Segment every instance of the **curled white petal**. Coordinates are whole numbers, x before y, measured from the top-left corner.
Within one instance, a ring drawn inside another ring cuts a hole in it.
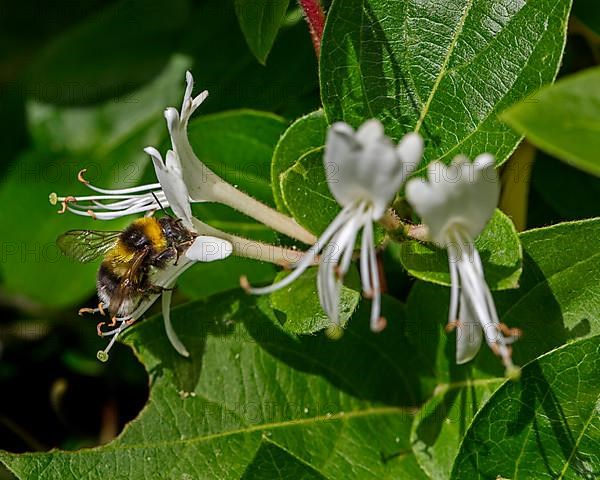
[[[172,294],[172,290],[167,290],[162,293],[162,312],[165,329],[168,338],[171,344],[178,353],[184,357],[188,358],[190,355],[187,349],[178,336],[172,325],[170,311]]]
[[[188,229],[193,230],[192,215],[188,191],[182,176],[181,166],[176,154],[170,150],[166,153],[166,161],[164,161],[160,153],[153,147],[147,147],[143,150],[151,156],[154,166],[156,175],[161,185],[164,194],[167,200],[169,205],[177,217],[181,219],[183,223]]]
[[[232,244],[228,241],[220,238],[203,235],[199,235],[194,241],[190,247],[186,250],[185,254],[186,258],[193,261],[206,262],[210,262],[226,258],[232,254],[233,248]]]
[[[459,316],[460,320],[457,325],[456,332],[456,363],[460,365],[471,361],[476,355],[480,349],[483,338],[483,331],[477,317],[473,313],[468,301],[462,296],[460,303],[460,311]]]
[[[403,163],[403,175],[405,179],[415,170],[422,159],[424,147],[423,139],[419,134],[412,132],[404,136],[398,145],[397,152]]]

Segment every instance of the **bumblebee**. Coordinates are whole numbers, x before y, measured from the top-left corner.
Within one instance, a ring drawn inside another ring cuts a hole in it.
[[[64,254],[84,264],[105,255],[98,271],[96,284],[99,302],[98,309],[83,309],[79,312],[103,312],[107,308],[112,320],[111,326],[115,325],[117,317],[124,317],[130,314],[145,295],[162,292],[163,288],[152,284],[150,278],[151,269],[163,269],[171,262],[177,260],[196,238],[196,234],[184,227],[179,219],[164,217],[157,219],[153,217],[147,217],[136,220],[125,229],[120,231],[72,230],[65,233],[57,239],[57,245]]]

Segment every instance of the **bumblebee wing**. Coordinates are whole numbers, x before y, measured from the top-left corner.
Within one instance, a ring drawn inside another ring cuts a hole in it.
[[[58,237],[56,242],[59,248],[64,254],[73,258],[82,263],[87,263],[103,255],[115,245],[121,233],[120,231],[106,231],[84,230],[71,230]]]

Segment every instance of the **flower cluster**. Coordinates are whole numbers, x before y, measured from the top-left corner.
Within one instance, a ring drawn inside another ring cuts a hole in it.
[[[416,134],[407,134],[397,147],[384,134],[383,127],[378,120],[368,120],[355,132],[348,124],[340,122],[332,125],[328,133],[324,159],[328,185],[334,197],[342,207],[341,211],[300,261],[292,267],[294,271],[282,280],[268,287],[255,288],[245,285],[249,293],[260,294],[270,293],[288,285],[301,275],[315,260],[320,251],[324,253],[319,263],[317,282],[320,301],[324,310],[335,326],[339,324],[340,298],[342,281],[351,264],[358,233],[362,230],[360,253],[360,264],[361,282],[365,295],[372,299],[371,318],[372,331],[381,331],[386,325],[385,319],[380,316],[380,282],[376,256],[373,223],[381,218],[401,186],[420,160],[423,148],[421,138]]]
[[[162,290],[144,295],[134,309],[125,316],[113,318],[111,324],[116,328],[100,334],[112,337],[110,344],[100,355],[104,360],[118,334],[143,315],[161,294],[167,335],[178,352],[187,356],[187,351],[170,324],[171,291],[179,275],[196,262],[220,260],[231,254],[269,261],[291,268],[291,272],[281,280],[269,286],[253,287],[242,277],[242,286],[251,294],[268,294],[289,285],[311,266],[318,265],[317,286],[320,302],[334,328],[340,328],[340,298],[343,281],[357,253],[363,294],[371,300],[370,326],[377,333],[385,328],[386,322],[381,315],[381,273],[378,266],[375,222],[386,224],[387,217],[397,220],[390,206],[399,192],[404,188],[407,200],[422,220],[421,230],[433,244],[448,251],[451,286],[449,326],[463,328],[469,325],[469,334],[457,335],[456,362],[465,363],[475,356],[483,340],[500,356],[507,370],[513,370],[510,345],[519,335],[499,321],[491,294],[485,280],[482,263],[473,243],[492,216],[498,202],[499,182],[492,156],[484,153],[471,162],[465,157],[456,157],[449,167],[436,161],[428,165],[428,178],[408,178],[422,161],[423,139],[417,133],[408,133],[397,145],[385,135],[382,124],[376,119],[368,120],[356,130],[344,122],[333,123],[328,132],[323,159],[329,190],[342,209],[318,238],[287,216],[266,206],[227,183],[198,159],[188,140],[187,129],[191,116],[208,96],[206,91],[193,98],[193,79],[189,71],[186,76],[186,88],[181,109],[166,108],[165,115],[172,146],[163,157],[155,147],[145,148],[152,160],[158,182],[126,189],[105,189],[90,184],[80,171],[79,179],[93,194],[85,196],[51,196],[51,201],[62,205],[60,213],[69,212],[104,220],[135,214],[151,215],[160,208],[170,208],[184,227],[193,233],[195,239],[180,259],[153,273],[152,283]],[[191,203],[208,201],[223,203],[292,238],[312,246],[300,255],[281,247],[257,243],[213,228],[193,216]],[[251,249],[245,248],[251,243],[260,247]]]

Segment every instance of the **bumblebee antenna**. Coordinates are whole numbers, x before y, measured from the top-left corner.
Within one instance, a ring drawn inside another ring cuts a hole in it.
[[[164,214],[171,218],[173,218],[173,216],[172,215],[168,213],[159,200],[156,194],[152,191],[151,193],[157,203]]]

